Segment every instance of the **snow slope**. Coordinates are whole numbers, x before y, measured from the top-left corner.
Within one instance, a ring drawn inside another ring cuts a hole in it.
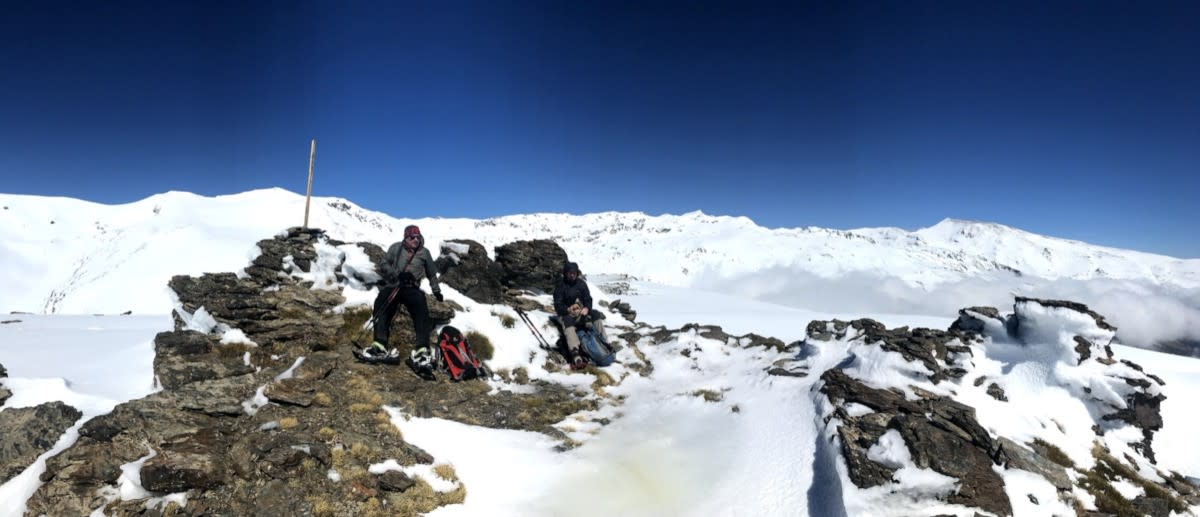
[[[344,199],[314,197],[310,224],[346,241],[368,240],[384,246],[396,240],[407,223],[422,226],[430,249],[437,250],[443,239],[470,238],[488,248],[516,240],[554,238],[590,274],[623,274],[659,285],[702,289],[815,311],[948,315],[961,306],[1010,303],[1012,294],[1073,299],[1095,306],[1126,330],[1122,339],[1144,347],[1163,340],[1200,337],[1200,260],[1185,260],[1041,236],[995,224],[950,220],[913,232],[892,228],[873,228],[843,231],[818,228],[766,229],[743,217],[716,217],[697,212],[665,216],[609,212],[589,215],[531,214],[480,220],[395,217],[363,209]],[[237,270],[258,252],[252,243],[302,221],[304,197],[278,188],[210,198],[173,191],[123,205],[104,205],[72,199],[0,194],[0,283],[0,313],[15,311],[69,314],[136,312],[150,314],[167,313],[172,304],[164,285],[172,275]]]

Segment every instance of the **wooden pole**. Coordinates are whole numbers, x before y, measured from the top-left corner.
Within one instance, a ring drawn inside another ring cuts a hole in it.
[[[311,200],[313,174],[313,170],[315,158],[315,153],[316,141],[314,137],[311,142],[310,149],[310,158],[309,162],[306,199],[304,218],[303,228],[308,229],[309,208]]]

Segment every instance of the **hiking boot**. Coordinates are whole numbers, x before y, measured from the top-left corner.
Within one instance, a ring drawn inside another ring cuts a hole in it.
[[[374,357],[381,357],[385,356],[389,353],[387,349],[384,345],[377,341],[374,341],[371,346],[363,350],[363,354],[367,356]]]
[[[411,360],[417,367],[432,370],[434,365],[433,356],[428,347],[419,347],[413,349],[410,355]]]

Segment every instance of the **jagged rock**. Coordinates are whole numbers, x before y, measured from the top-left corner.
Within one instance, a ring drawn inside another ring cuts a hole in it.
[[[55,401],[28,408],[10,408],[0,411],[0,434],[3,438],[0,442],[0,483],[6,482],[32,464],[37,457],[51,448],[68,428],[76,422],[82,415],[80,411],[59,401]]]
[[[246,364],[240,354],[229,355],[215,353],[221,346],[216,336],[188,330],[158,333],[155,338],[155,348],[154,369],[159,383],[165,388],[170,389],[191,383],[242,375],[254,372],[254,367]]]
[[[7,377],[7,372],[5,368],[1,363],[0,366],[0,378],[4,378]]]
[[[1102,329],[1116,332],[1117,328],[1106,322],[1104,317],[1092,310],[1085,304],[1070,301],[1041,299],[1017,296],[1015,299],[1014,311],[1019,315],[1020,311],[1019,306],[1025,303],[1034,303],[1051,308],[1064,308],[1085,314],[1092,317],[1095,321],[1098,327]]]
[[[1171,509],[1168,501],[1164,499],[1160,498],[1142,496],[1138,496],[1131,501],[1134,507],[1142,514],[1151,517],[1169,517],[1171,514]]]
[[[245,270],[248,275],[267,285],[277,280],[278,275],[284,271],[284,257],[291,256],[294,263],[306,272],[310,270],[312,261],[316,259],[316,253],[314,245],[320,237],[324,235],[323,230],[313,228],[305,229],[297,227],[292,227],[282,234],[272,239],[260,240],[257,245],[261,252]]]
[[[993,382],[986,388],[986,393],[993,398],[1000,401],[1007,402],[1008,400],[1005,391],[998,384]]]
[[[366,254],[373,264],[377,272],[382,270],[381,266],[386,255],[386,251],[380,246],[374,243],[362,241],[354,243]]]
[[[609,307],[620,314],[626,319],[631,322],[637,321],[636,320],[637,313],[631,307],[629,303],[616,299],[609,304]]]
[[[1072,482],[1064,467],[1044,457],[1034,450],[1029,449],[1003,437],[998,438],[1000,463],[1009,468],[1024,470],[1042,476],[1061,491],[1069,491],[1072,487]]]
[[[970,362],[972,350],[960,341],[968,337],[957,331],[946,331],[924,328],[909,329],[904,327],[889,330],[883,324],[871,319],[859,319],[850,322],[817,320],[810,322],[807,328],[808,338],[819,341],[845,338],[851,329],[857,331],[859,338],[865,343],[877,343],[882,349],[899,353],[906,361],[918,361],[931,372],[928,379],[936,384],[944,380],[963,377],[967,372],[964,366]]]
[[[997,323],[1007,328],[1007,322],[1001,315],[998,309],[991,307],[986,307],[978,306],[976,307],[963,308],[958,311],[958,319],[950,326],[950,331],[958,331],[979,334],[983,333],[985,326],[985,320],[993,320]]]
[[[440,280],[476,302],[488,304],[497,304],[502,302],[504,289],[500,282],[504,272],[502,267],[487,256],[486,249],[476,241],[462,239],[443,242],[439,258],[435,262]]]
[[[496,262],[501,266],[503,273],[501,281],[504,286],[509,288],[526,289],[548,293],[552,292],[561,277],[563,264],[569,260],[566,252],[553,240],[532,240],[530,241],[519,241],[495,247]]]
[[[407,475],[401,471],[389,470],[379,476],[379,485],[381,489],[394,492],[402,492],[414,486],[415,482]]]
[[[250,279],[240,279],[230,273],[204,274],[198,278],[178,276],[172,278],[169,285],[177,294],[185,310],[193,313],[202,306],[217,321],[241,330],[252,340],[264,346],[272,347],[280,343],[295,343],[309,349],[331,349],[336,343],[336,332],[342,322],[341,315],[331,312],[333,308],[345,301],[339,291],[307,288],[283,278],[284,283],[274,285],[274,290],[264,291],[264,287]],[[177,323],[177,330],[181,330],[181,325]]]
[[[224,483],[224,474],[227,469],[222,455],[214,449],[214,444],[208,439],[198,437],[209,433],[198,433],[168,446],[144,463],[141,470],[141,479],[143,487],[150,491],[172,493],[195,489],[209,489]]]
[[[892,471],[867,459],[866,452],[888,428],[897,429],[903,438],[916,465],[959,479],[958,490],[948,500],[954,503],[975,507],[1001,515],[1012,515],[1012,509],[1004,489],[1003,480],[992,469],[992,455],[996,446],[990,436],[974,418],[974,409],[947,398],[934,396],[912,402],[894,391],[871,388],[854,379],[841,370],[834,368],[822,374],[822,392],[838,406],[851,402],[861,404],[873,409],[873,413],[857,418],[849,417],[843,412],[843,423],[837,430],[842,439],[843,454],[852,481],[862,489],[890,481]]]
[[[316,395],[316,390],[312,382],[296,379],[285,379],[267,384],[264,390],[264,395],[272,402],[288,404],[305,407],[307,407],[311,405]]]

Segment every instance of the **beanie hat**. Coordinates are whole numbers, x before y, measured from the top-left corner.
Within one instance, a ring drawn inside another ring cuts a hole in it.
[[[421,233],[419,227],[415,225],[408,225],[404,230],[404,238],[408,238],[412,236],[421,236]]]

